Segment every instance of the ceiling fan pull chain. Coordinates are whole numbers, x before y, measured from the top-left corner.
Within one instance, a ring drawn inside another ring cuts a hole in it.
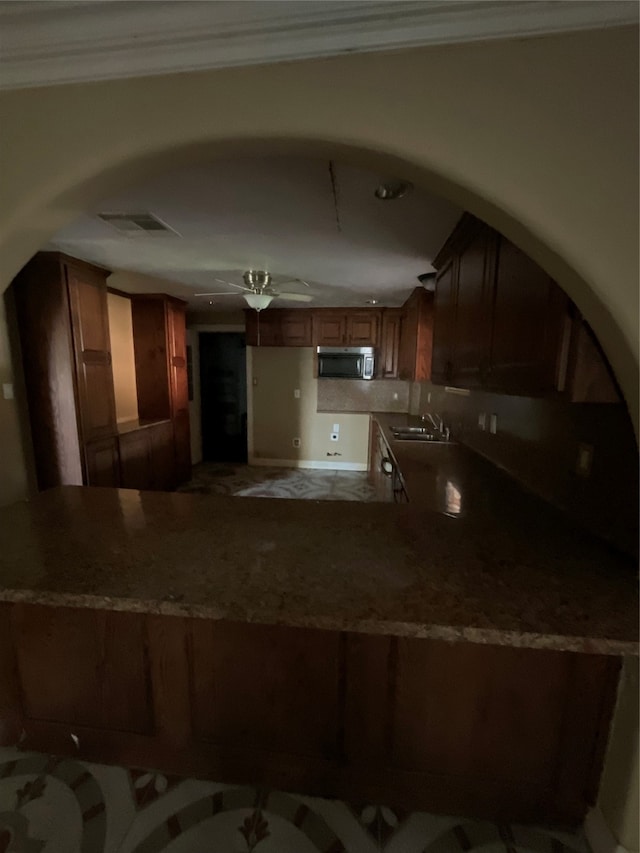
[[[260,311],[257,311],[257,346],[260,347]]]

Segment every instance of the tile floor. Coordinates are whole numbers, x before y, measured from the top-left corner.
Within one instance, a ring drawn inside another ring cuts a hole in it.
[[[296,499],[357,501],[368,502],[376,500],[374,490],[369,484],[366,472],[282,468],[216,463],[202,463],[194,467],[192,480],[179,488],[179,492]]]
[[[0,748],[0,853],[205,853],[381,853],[461,853],[465,851],[497,853],[590,853],[582,835],[551,831],[515,825],[501,825],[422,813],[399,813],[375,804],[352,806],[342,802],[175,777],[13,750]]]

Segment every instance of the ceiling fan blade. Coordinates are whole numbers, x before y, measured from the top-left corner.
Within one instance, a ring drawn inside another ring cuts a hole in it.
[[[283,282],[278,286],[285,286],[289,284],[295,284],[300,283],[309,288],[310,288],[310,284],[306,281],[300,278],[296,278],[294,279],[290,279]]]
[[[219,292],[199,293],[195,293],[194,296],[199,297],[209,297],[228,296],[230,295],[242,297],[243,295],[242,293],[238,293],[235,291],[231,291],[227,292]]]
[[[225,284],[225,285],[234,287],[244,291],[254,292],[252,288],[247,287],[244,285],[235,284],[235,283],[217,278],[214,278],[214,282],[215,281]]]
[[[289,301],[308,302],[313,301],[313,296],[305,294],[289,293],[277,293],[276,298],[284,299]]]

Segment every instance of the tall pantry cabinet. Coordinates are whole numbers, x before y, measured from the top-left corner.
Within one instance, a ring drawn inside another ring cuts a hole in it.
[[[107,301],[107,270],[58,253],[37,253],[12,282],[22,353],[38,488],[43,489],[61,485],[85,485],[115,487],[171,489],[190,477],[190,449],[184,303],[163,295],[132,298],[132,311],[139,420],[122,424],[117,423]]]

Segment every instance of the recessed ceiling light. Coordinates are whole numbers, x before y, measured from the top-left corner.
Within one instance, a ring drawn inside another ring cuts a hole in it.
[[[398,180],[379,184],[374,193],[377,198],[383,200],[393,200],[401,198],[411,191],[413,186],[410,182]]]
[[[368,299],[370,300],[366,300],[366,304],[372,305],[376,305],[379,304],[379,300],[375,299]]]

